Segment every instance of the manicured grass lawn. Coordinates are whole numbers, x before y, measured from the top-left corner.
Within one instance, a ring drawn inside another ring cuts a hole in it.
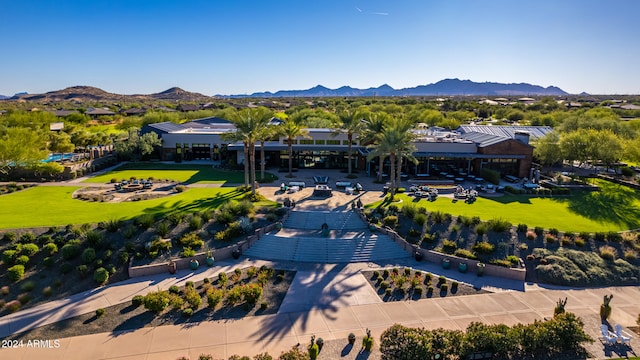
[[[73,199],[71,194],[79,187],[57,187],[39,186],[33,188],[10,194],[0,196],[0,228],[19,228],[87,223],[91,223],[115,219],[130,219],[145,213],[193,212],[216,208],[228,200],[242,196],[234,188],[192,188],[181,193],[158,199],[132,202],[112,203],[89,202]]]
[[[85,182],[96,183],[108,183],[113,178],[120,180],[128,180],[132,177],[139,179],[146,179],[150,177],[157,179],[168,179],[186,183],[212,183],[221,184],[228,183],[237,184],[244,183],[244,171],[229,171],[214,169],[208,165],[178,164],[146,163],[129,163],[121,166],[112,171],[85,180]],[[259,170],[256,175],[259,176]]]
[[[463,201],[454,201],[450,198],[440,197],[434,202],[430,202],[423,199],[415,203],[413,197],[401,194],[395,196],[403,202],[397,205],[400,209],[403,204],[412,203],[420,207],[425,207],[429,212],[440,211],[453,215],[478,216],[483,220],[489,220],[495,218],[501,218],[510,222],[514,225],[521,223],[527,224],[530,228],[540,226],[546,229],[553,228],[569,232],[601,232],[634,229],[640,227],[640,195],[630,188],[607,182],[598,182],[603,191],[589,193],[585,192],[568,197],[543,198],[509,195],[493,198],[485,198],[479,197],[473,204],[468,204]],[[379,202],[369,206],[378,206]]]

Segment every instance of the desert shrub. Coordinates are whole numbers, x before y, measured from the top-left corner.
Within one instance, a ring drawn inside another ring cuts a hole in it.
[[[489,220],[487,224],[488,224],[490,230],[491,230],[498,233],[505,232],[511,228],[512,226],[513,225],[509,222],[503,219],[499,218],[495,218],[490,220]]]
[[[566,235],[562,237],[561,242],[562,246],[571,246],[573,244],[573,240],[568,236],[566,236]]]
[[[611,246],[607,245],[603,245],[605,246],[601,246],[598,250],[598,252],[601,258],[608,261],[614,261],[616,257],[616,253],[617,253],[616,249]]]
[[[380,284],[380,288],[384,290],[388,288],[389,287],[389,283],[386,281],[382,281]]]
[[[441,292],[442,292],[446,293],[448,290],[448,284],[445,283],[441,285],[440,288]]]
[[[480,242],[476,242],[472,247],[472,250],[480,254],[488,254],[492,253],[495,249],[494,245],[488,242],[482,241],[478,241]]]
[[[485,223],[481,223],[476,225],[475,230],[476,234],[480,237],[487,233],[488,229],[488,225]]]
[[[165,221],[160,221],[156,226],[156,232],[159,236],[163,237],[167,235],[169,233],[170,229],[170,227],[169,222]]]
[[[7,232],[5,233],[4,233],[1,239],[3,243],[9,243],[13,242],[17,239],[17,235],[13,232]]]
[[[82,264],[78,266],[76,268],[81,278],[85,278],[86,275],[88,271],[88,267],[86,264]]]
[[[21,253],[22,254],[30,257],[31,256],[35,255],[39,250],[39,246],[33,243],[27,243],[22,246]]]
[[[179,287],[176,285],[171,285],[169,288],[169,293],[174,294],[180,294],[180,287]]]
[[[492,259],[491,261],[490,259],[490,264],[501,266],[509,268],[512,266],[512,262],[506,259]]]
[[[466,249],[457,249],[456,251],[455,249],[454,255],[460,257],[471,259],[477,259],[477,256],[470,251]]]
[[[202,226],[202,222],[203,222],[201,217],[197,215],[194,215],[190,217],[189,222],[189,229],[193,231],[200,229]]]
[[[448,240],[444,240],[442,246],[443,252],[451,254],[452,253],[456,250],[457,246],[456,242],[454,241]]]
[[[4,263],[5,264],[9,265],[13,264],[16,257],[17,257],[18,251],[14,250],[4,250],[2,254],[2,260]]]
[[[606,234],[606,239],[611,242],[621,242],[622,240],[622,236],[620,233],[613,231],[611,231]]]
[[[14,281],[15,282],[19,281],[24,276],[25,270],[24,265],[15,265],[7,269],[7,274],[10,280]]]
[[[183,185],[176,185],[174,188],[175,191],[179,193],[181,193],[185,191],[186,189],[187,188]]]
[[[32,299],[31,295],[30,295],[26,293],[21,293],[23,294],[18,295],[17,300],[23,305],[27,304]]]
[[[169,304],[169,293],[165,291],[159,290],[154,292],[151,292],[144,296],[144,304],[145,308],[152,311],[159,312],[163,311]]]
[[[413,218],[414,222],[421,227],[424,225],[427,219],[427,218],[426,214],[418,213],[419,214],[415,214]]]
[[[594,240],[598,242],[605,242],[606,240],[606,234],[602,232],[596,232],[594,235]]]
[[[519,258],[517,256],[513,255],[510,255],[506,257],[506,260],[510,262],[513,266],[515,266],[519,264]]]
[[[259,285],[254,283],[249,284],[249,285],[242,287],[243,291],[243,298],[247,303],[251,305],[255,305],[259,300],[262,296],[263,292],[263,288]]]
[[[208,307],[211,309],[215,309],[216,306],[221,302],[224,297],[224,290],[218,289],[209,289],[206,293]]]
[[[202,247],[204,244],[204,242],[197,233],[193,232],[191,232],[184,235],[180,238],[179,243],[184,247],[188,247],[197,249]]]
[[[574,244],[578,247],[584,247],[585,243],[585,240],[581,237],[576,237],[574,240]]]
[[[385,217],[384,216],[383,221],[384,225],[391,228],[395,228],[397,225],[398,221],[398,217],[394,215],[389,215]]]
[[[147,229],[154,225],[155,220],[154,215],[150,214],[142,214],[135,218],[134,223],[137,226],[142,229]]]
[[[186,318],[191,317],[193,314],[193,309],[191,308],[186,308],[182,310],[182,316]]]
[[[95,311],[95,316],[98,317],[98,318],[103,316],[104,314],[105,316],[106,310],[102,308],[100,308]]]
[[[196,253],[197,252],[189,247],[185,247],[181,253],[180,254],[181,257],[186,258],[192,257],[195,256]]]
[[[436,211],[431,213],[431,218],[434,223],[441,223],[445,221],[445,215],[443,212],[439,211]]]
[[[555,243],[557,239],[556,238],[554,235],[550,234],[546,234],[545,237],[545,242],[550,245]]]
[[[72,243],[67,243],[62,247],[61,251],[63,259],[68,260],[70,260],[74,258],[79,254],[80,250],[80,248],[78,244]]]
[[[66,274],[71,272],[73,270],[73,266],[71,263],[67,262],[63,262],[60,266],[60,271],[62,274]]]
[[[120,251],[118,254],[118,262],[121,264],[126,264],[129,260],[129,253],[125,251]]]
[[[53,236],[48,234],[45,234],[38,236],[37,241],[37,243],[40,245],[45,245],[45,244],[54,242]],[[52,233],[56,233],[58,231],[52,231]]]
[[[526,224],[522,224],[522,223],[517,225],[517,232],[524,233],[526,233],[528,229],[528,226]]]
[[[104,239],[103,234],[95,230],[91,230],[91,231],[86,232],[85,237],[89,246],[96,248],[100,248],[102,246]]]
[[[223,209],[221,209],[216,213],[215,218],[215,220],[219,223],[223,225],[225,225],[229,224],[234,221],[236,217],[231,211]]]
[[[49,255],[53,255],[58,252],[58,246],[54,243],[48,243],[43,246],[43,251]]]
[[[185,299],[192,309],[196,309],[200,307],[202,303],[202,299],[199,293],[192,287],[188,287],[185,291],[184,296]]]
[[[412,228],[409,229],[408,235],[411,237],[416,237],[420,235],[421,231],[412,227]]]
[[[20,243],[26,244],[28,243],[32,243],[36,241],[36,237],[33,233],[29,232],[26,232],[20,236]]]
[[[633,250],[626,250],[624,253],[624,257],[627,261],[632,262],[633,262],[637,260],[638,256],[637,252]]]
[[[228,282],[228,274],[225,272],[220,272],[218,276],[218,282],[223,288]]]
[[[26,255],[19,255],[14,261],[15,264],[20,265],[26,266],[27,265],[29,261],[29,257]]]
[[[9,313],[13,313],[19,310],[21,305],[20,301],[16,300],[11,300],[13,301],[10,301],[5,304],[5,308]]]
[[[500,181],[500,172],[487,168],[482,168],[480,172],[480,176],[488,182],[492,183],[493,184],[498,185]]]
[[[99,268],[95,270],[93,278],[95,282],[102,285],[102,284],[106,283],[109,277],[109,271],[103,267],[99,267]]]
[[[43,288],[42,293],[45,297],[49,297],[53,295],[53,290],[51,286],[45,286],[47,287]]]
[[[164,241],[163,239],[159,238],[154,238],[151,242],[149,246],[149,252],[166,252],[171,250],[172,245],[170,241]]]
[[[407,217],[407,218],[412,219],[414,218],[417,212],[417,207],[412,203],[407,203],[402,206],[402,214]]]
[[[435,240],[437,235],[435,234],[430,234],[428,233],[423,236],[422,241],[428,243],[433,243]]]
[[[27,281],[23,283],[20,288],[23,292],[29,292],[33,291],[36,285],[35,282],[31,281]]]
[[[144,300],[144,297],[141,295],[135,295],[132,299],[132,306],[137,307],[138,307],[143,304]]]
[[[444,276],[439,276],[438,279],[438,284],[442,284],[446,283],[446,277]]]
[[[81,259],[84,264],[89,264],[93,262],[96,258],[96,253],[94,248],[88,247],[90,248],[85,249],[82,254]]]
[[[543,235],[544,231],[545,230],[541,227],[540,226],[536,226],[534,229],[535,234],[538,236],[539,236]]]

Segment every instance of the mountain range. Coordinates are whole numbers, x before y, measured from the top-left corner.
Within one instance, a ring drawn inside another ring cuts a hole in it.
[[[550,96],[569,95],[564,90],[554,86],[545,87],[524,83],[513,83],[509,84],[492,82],[477,83],[469,80],[445,79],[436,83],[401,89],[395,89],[386,84],[375,88],[361,89],[345,86],[335,89],[330,89],[321,85],[305,90],[281,90],[274,93],[268,92],[259,92],[248,95],[216,95],[215,97],[234,98],[264,98],[287,97],[367,97],[380,96],[384,97],[399,96],[450,96],[455,95],[478,96]],[[77,102],[98,101],[134,101],[157,100],[203,102],[210,102],[214,97],[187,91],[180,88],[174,87],[158,93],[143,95],[139,94],[127,95],[110,93],[98,88],[89,86],[75,86],[42,94],[21,93],[10,97],[0,95],[0,100],[17,100],[43,102],[73,101]]]
[[[228,97],[260,97],[264,98],[273,97],[360,97],[383,96],[443,96],[458,95],[481,96],[556,96],[569,94],[555,86],[544,87],[525,83],[513,83],[509,84],[492,82],[477,83],[469,80],[445,79],[436,83],[408,88],[395,89],[386,84],[376,88],[360,89],[344,86],[336,89],[332,89],[319,85],[306,90],[281,90],[274,93],[268,92],[259,92],[248,95],[232,95]]]

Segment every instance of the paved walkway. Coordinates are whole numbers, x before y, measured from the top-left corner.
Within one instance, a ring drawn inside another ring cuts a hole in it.
[[[605,294],[613,294],[611,322],[633,327],[640,310],[640,287],[615,287],[592,289],[571,289],[548,287],[491,277],[477,277],[474,273],[462,274],[454,270],[444,270],[435,264],[417,262],[412,258],[360,263],[336,264],[318,264],[280,261],[274,262],[245,257],[238,261],[221,261],[213,268],[202,268],[195,272],[184,270],[172,275],[164,274],[129,280],[76,295],[70,298],[51,302],[0,318],[0,338],[16,333],[116,304],[130,301],[133,296],[159,287],[165,289],[172,285],[182,285],[187,281],[198,281],[238,267],[266,265],[298,271],[294,281],[277,314],[238,319],[146,328],[119,333],[105,333],[60,339],[58,347],[43,349],[28,347],[0,350],[0,359],[146,359],[175,359],[182,356],[195,360],[201,354],[210,354],[217,359],[225,359],[234,354],[251,356],[266,351],[275,356],[297,344],[304,346],[312,334],[324,338],[327,344],[320,355],[321,359],[345,359],[368,358],[358,354],[359,345],[352,349],[346,346],[348,332],[356,333],[359,342],[368,327],[376,338],[394,322],[414,327],[458,329],[463,330],[473,321],[508,324],[528,323],[552,316],[557,299],[568,297],[567,309],[585,319],[585,330],[594,338],[598,338],[598,309]],[[383,303],[366,282],[360,270],[406,265],[495,292],[488,294]],[[325,201],[306,199],[304,190],[291,196],[301,196],[296,201],[301,209],[331,211],[345,209],[356,196],[340,193]],[[588,350],[598,359],[618,355],[596,341]],[[369,184],[378,188],[359,195],[380,198],[379,184]],[[271,197],[279,196],[275,187],[260,190],[265,194],[272,190]],[[632,349],[640,349],[640,342],[636,336],[632,342]],[[369,359],[380,358],[375,348]]]

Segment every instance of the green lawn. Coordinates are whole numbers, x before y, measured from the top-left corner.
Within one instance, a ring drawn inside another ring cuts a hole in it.
[[[586,192],[569,197],[543,198],[509,195],[493,198],[477,198],[476,202],[468,204],[463,201],[454,201],[450,198],[440,197],[434,202],[423,200],[415,202],[413,197],[402,194],[396,196],[404,202],[397,205],[401,208],[403,204],[410,203],[426,208],[430,212],[438,210],[453,215],[478,216],[485,221],[494,218],[501,218],[509,221],[515,225],[522,223],[526,224],[530,227],[540,226],[547,229],[556,228],[562,231],[575,232],[595,232],[616,231],[640,228],[640,195],[635,191],[627,187],[607,182],[599,181],[602,191],[589,193]],[[370,205],[376,207],[380,202]]]
[[[114,219],[129,219],[145,213],[195,212],[200,210],[218,208],[222,203],[241,195],[234,188],[193,188],[181,193],[158,199],[133,202],[111,203],[89,202],[73,199],[71,194],[80,187],[57,187],[39,186],[14,193],[0,196],[0,228],[16,228],[90,223]]]
[[[96,183],[108,183],[113,178],[120,180],[127,180],[133,177],[140,179],[146,179],[150,177],[157,179],[168,179],[186,183],[213,183],[220,184],[227,183],[237,184],[244,183],[244,171],[227,171],[214,169],[209,165],[177,164],[149,163],[129,163],[121,166],[112,171],[85,180],[85,182]],[[259,176],[259,170],[256,175]]]

